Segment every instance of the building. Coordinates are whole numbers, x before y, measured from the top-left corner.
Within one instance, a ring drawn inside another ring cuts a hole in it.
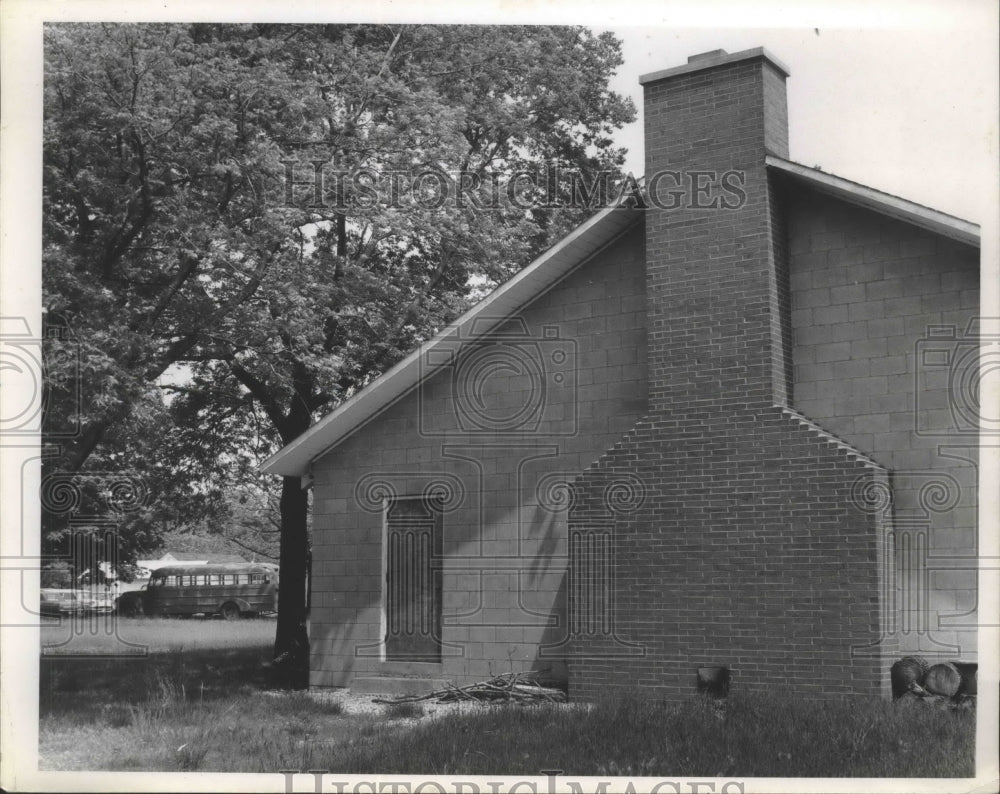
[[[158,558],[138,560],[136,564],[140,571],[140,578],[147,579],[152,571],[162,567],[175,565],[180,562],[189,565],[203,565],[211,563],[247,563],[245,559],[239,555],[223,553],[189,552],[173,552],[167,551]]]
[[[639,685],[668,698],[694,691],[698,666],[728,666],[734,686],[819,694],[885,694],[890,662],[908,650],[936,659],[976,660],[976,353],[978,342],[979,237],[976,225],[789,160],[785,85],[788,69],[767,51],[694,55],[685,65],[645,76],[646,207],[602,210],[428,343],[266,462],[270,473],[303,477],[314,488],[311,684],[397,692],[444,679],[464,684],[513,669],[542,669],[583,699],[609,688]]]

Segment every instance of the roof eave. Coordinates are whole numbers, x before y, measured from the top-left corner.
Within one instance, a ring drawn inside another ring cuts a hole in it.
[[[917,226],[974,247],[980,247],[980,227],[976,224],[849,180],[769,154],[766,158],[766,165],[775,171],[809,184],[812,188],[850,203]]]
[[[325,454],[364,424],[407,394],[431,373],[421,362],[435,348],[445,342],[453,342],[456,336],[471,339],[481,337],[536,298],[620,236],[642,217],[642,212],[626,207],[611,207],[598,212],[456,320],[397,364],[261,464],[262,472],[276,475],[304,477],[312,461]],[[475,336],[468,333],[474,325]]]

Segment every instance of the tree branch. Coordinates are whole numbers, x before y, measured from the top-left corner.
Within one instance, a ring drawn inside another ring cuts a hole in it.
[[[157,302],[151,313],[143,320],[142,316],[134,318],[132,330],[143,328],[147,330],[152,330],[159,318],[165,310],[167,306],[188,279],[195,271],[200,261],[198,257],[186,255],[176,276]]]
[[[228,361],[230,369],[239,382],[245,386],[262,407],[286,444],[284,429],[287,419],[278,403],[262,381],[257,378],[236,361]]]

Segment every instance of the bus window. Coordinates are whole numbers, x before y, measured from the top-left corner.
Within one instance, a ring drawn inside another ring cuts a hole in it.
[[[217,586],[222,584],[222,575],[218,574],[208,574],[208,586]]]
[[[206,575],[200,574],[193,577],[195,586],[206,586]]]

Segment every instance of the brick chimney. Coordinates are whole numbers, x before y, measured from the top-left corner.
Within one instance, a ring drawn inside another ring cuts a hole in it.
[[[662,197],[646,213],[650,410],[677,411],[681,405],[723,400],[762,405],[788,404],[787,277],[765,169],[765,154],[789,156],[785,80],[788,70],[762,47],[733,54],[718,50],[690,57],[688,64],[643,76],[645,103],[646,183]],[[680,203],[666,194],[683,188]]]
[[[886,534],[880,517],[859,509],[852,494],[873,484],[888,487],[884,468],[791,409],[787,267],[782,212],[767,178],[766,155],[787,156],[786,68],[761,48],[730,55],[721,50],[692,57],[686,65],[645,76],[646,183],[650,206],[645,214],[649,413],[576,479],[568,521],[569,549],[570,687],[572,695],[588,698],[612,688],[641,684],[652,696],[685,697],[694,691],[697,671],[725,669],[737,688],[807,692],[812,695],[878,693],[887,685],[878,655],[880,574]]]

